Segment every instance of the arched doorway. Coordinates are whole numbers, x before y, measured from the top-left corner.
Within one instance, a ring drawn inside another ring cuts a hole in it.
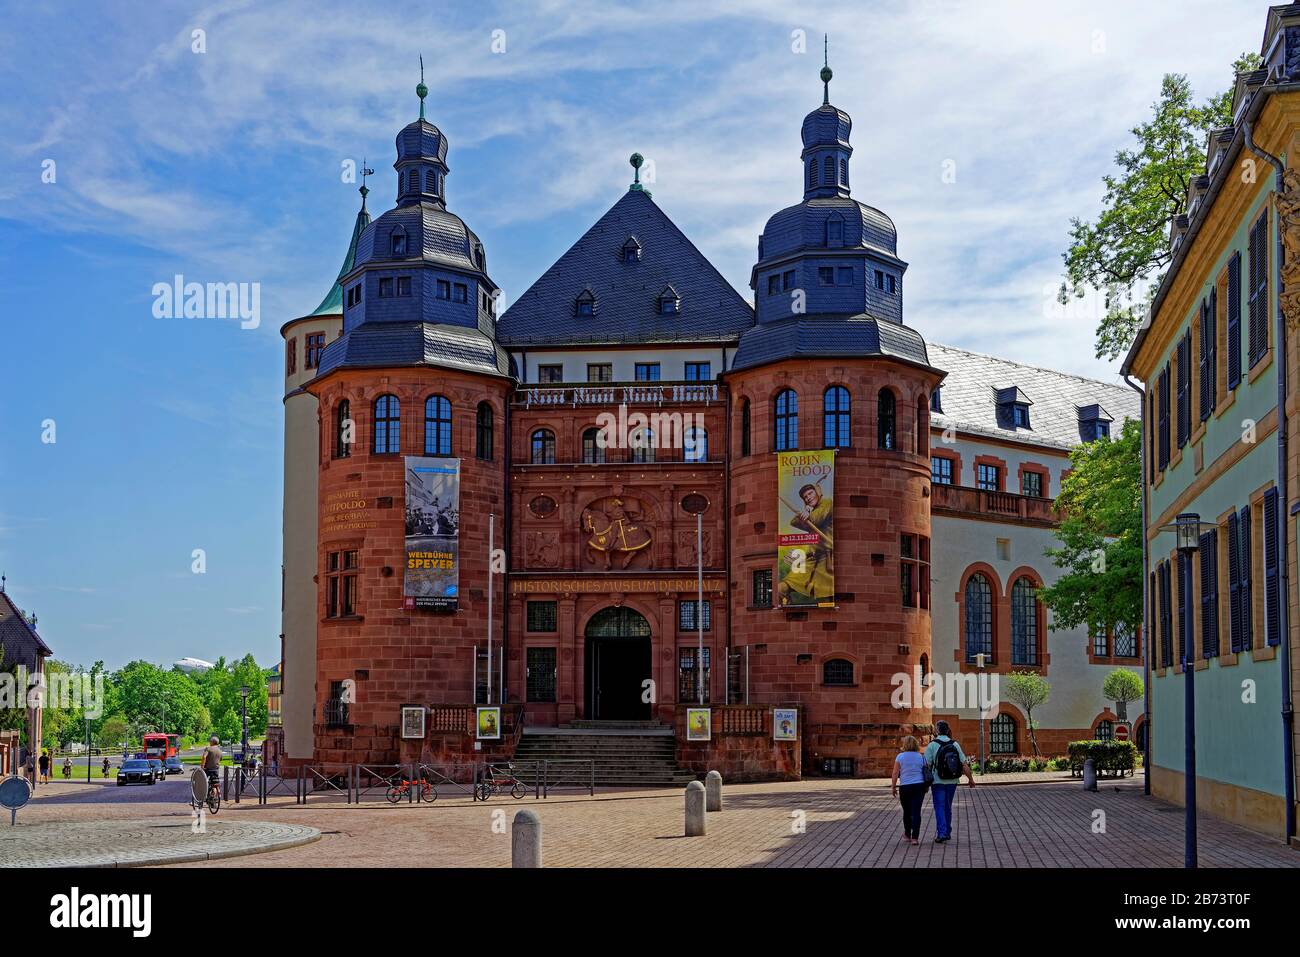
[[[625,607],[607,607],[596,613],[589,621],[585,630],[585,717],[595,720],[644,720],[650,717],[651,704],[645,700],[645,681],[652,677],[651,627],[645,617],[633,609]]]

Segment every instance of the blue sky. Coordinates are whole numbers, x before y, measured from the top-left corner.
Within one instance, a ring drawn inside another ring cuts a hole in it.
[[[417,114],[418,55],[425,61],[429,116],[450,139],[448,204],[479,233],[507,306],[624,191],[634,149],[654,163],[654,198],[743,294],[765,218],[800,199],[799,123],[820,101],[821,34],[830,33],[833,102],[854,116],[853,194],[894,218],[907,273],[905,320],[931,340],[1111,380],[1115,368],[1092,357],[1093,314],[1049,315],[1071,215],[1094,216],[1113,154],[1148,111],[1164,72],[1186,72],[1201,96],[1227,87],[1232,58],[1259,46],[1267,4],[1224,0],[1170,3],[832,2],[498,2],[393,4],[253,2],[62,3],[0,2],[0,125],[0,548],[0,565],[16,603],[39,614],[41,632],[60,658],[82,662],[253,654],[269,665],[279,655],[282,323],[314,309],[336,275],[358,203],[356,184],[343,182],[344,163],[368,158],[375,215],[394,202],[393,135]],[[179,273],[191,281],[261,283],[261,323],[153,318],[151,288]],[[193,549],[206,550],[207,574],[190,573]],[[42,443],[42,422],[55,420],[56,442]],[[193,52],[193,30],[204,30],[205,52]],[[56,181],[41,182],[52,159]]]

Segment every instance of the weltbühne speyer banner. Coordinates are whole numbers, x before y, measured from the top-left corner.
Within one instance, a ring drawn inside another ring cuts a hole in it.
[[[810,450],[778,453],[778,551],[779,600],[782,607],[834,607],[835,601],[833,522],[835,450]]]
[[[406,563],[403,594],[407,608],[455,609],[458,605],[460,460],[456,458],[413,457],[405,457],[405,537]]]

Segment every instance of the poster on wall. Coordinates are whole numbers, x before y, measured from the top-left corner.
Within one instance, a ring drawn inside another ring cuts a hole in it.
[[[401,708],[401,738],[406,739],[418,739],[422,740],[425,736],[426,710],[423,706],[407,706]]]
[[[834,450],[778,452],[778,581],[779,603],[781,607],[835,607],[833,520]]]
[[[709,741],[711,737],[711,708],[687,708],[687,741]]]
[[[476,736],[478,740],[493,740],[501,738],[501,707],[494,706],[492,707],[477,707],[476,712]]]
[[[455,610],[458,605],[460,460],[455,458],[405,457],[405,539],[406,561],[403,593],[405,606],[409,609]]]
[[[788,709],[774,708],[773,713],[773,736],[775,741],[796,741],[798,737],[798,714],[797,709]]]

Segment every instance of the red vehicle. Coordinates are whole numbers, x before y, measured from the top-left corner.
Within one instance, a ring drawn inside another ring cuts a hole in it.
[[[148,759],[157,759],[164,762],[169,758],[179,756],[179,734],[150,733],[142,736],[142,745],[144,757]]]

